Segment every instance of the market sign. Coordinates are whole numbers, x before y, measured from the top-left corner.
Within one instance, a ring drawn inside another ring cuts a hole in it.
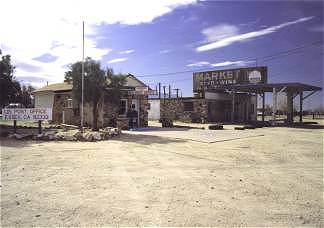
[[[250,84],[267,83],[267,67],[252,67],[248,68],[242,68],[222,70],[202,72],[197,72],[193,73],[193,90],[196,91],[209,90],[218,89],[223,87],[227,85],[242,84]]]
[[[13,108],[11,109],[2,109],[2,119],[5,120],[52,120],[52,109],[50,108]]]

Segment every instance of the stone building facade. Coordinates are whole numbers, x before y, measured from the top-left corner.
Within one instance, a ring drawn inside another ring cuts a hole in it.
[[[150,104],[154,104],[158,103],[160,105],[159,114],[159,118],[165,118],[187,122],[205,123],[208,122],[231,122],[232,104],[232,95],[227,93],[206,93],[204,98],[195,97],[173,98],[160,99],[154,98],[149,99]],[[256,97],[249,94],[237,94],[235,96],[235,105],[234,103],[235,113],[234,118],[235,122],[244,122],[256,120]],[[152,112],[149,116],[155,116]],[[149,112],[156,111],[156,109],[153,109]],[[160,102],[156,102],[157,99]]]
[[[148,88],[145,84],[132,75],[128,75],[126,79],[126,85],[121,90],[120,102],[112,103],[109,98],[109,94],[105,92],[99,101],[97,109],[98,111],[97,123],[99,128],[108,126],[117,127],[124,129],[128,129],[129,125],[129,119],[126,113],[133,108],[137,111],[138,115],[136,120],[137,124],[137,127],[147,127],[148,123],[148,94],[137,94],[133,92],[139,87],[144,88],[142,87]],[[62,123],[74,125],[80,125],[81,120],[80,115],[81,106],[72,99],[72,85],[64,83],[55,84],[49,85],[35,91],[34,94],[37,107],[43,107],[52,108],[53,123]],[[84,103],[84,126],[91,126],[93,121],[93,109],[91,103]]]
[[[205,99],[195,98],[172,98],[168,99],[162,99],[160,102],[160,116],[161,118],[165,118],[187,122],[206,122],[208,118],[207,102]]]

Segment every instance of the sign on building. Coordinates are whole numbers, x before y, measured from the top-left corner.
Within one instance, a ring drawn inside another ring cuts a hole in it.
[[[12,109],[2,109],[2,119],[5,120],[52,120],[52,109],[50,108],[14,108]]]
[[[136,89],[132,91],[129,91],[129,94],[132,95],[153,95],[154,93],[154,91],[149,89],[149,87],[143,86],[139,86],[134,88]]]
[[[251,67],[249,68],[241,68],[233,69],[221,70],[202,72],[197,72],[193,73],[193,91],[211,90],[221,88],[227,85],[242,84],[250,84],[267,83],[267,67]]]

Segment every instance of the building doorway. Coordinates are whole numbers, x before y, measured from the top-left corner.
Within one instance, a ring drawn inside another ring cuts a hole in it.
[[[139,100],[140,99],[133,99],[132,101],[131,108],[137,112],[136,123],[137,126],[135,127],[139,127],[140,126],[139,117],[140,110],[139,105],[140,107]]]

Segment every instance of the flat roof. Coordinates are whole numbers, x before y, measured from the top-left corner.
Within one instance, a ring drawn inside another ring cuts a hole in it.
[[[234,90],[242,92],[252,92],[256,93],[269,92],[273,92],[273,88],[275,88],[278,90],[282,90],[282,92],[290,91],[294,92],[313,91],[319,91],[323,89],[320,87],[315,86],[301,83],[262,83],[258,84],[246,84],[226,85],[219,87],[219,89],[230,90]],[[209,91],[213,91],[211,90],[206,90]]]

